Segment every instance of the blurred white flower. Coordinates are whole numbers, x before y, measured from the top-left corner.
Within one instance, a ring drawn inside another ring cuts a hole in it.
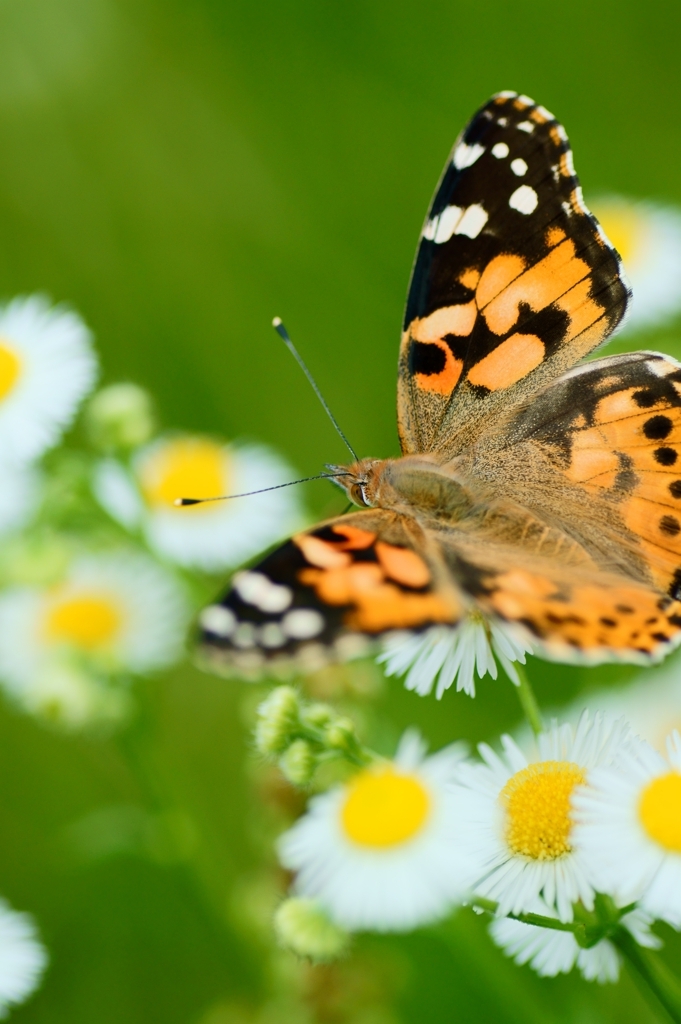
[[[297,872],[294,891],[301,896],[315,898],[337,924],[351,930],[402,931],[444,917],[463,897],[465,890],[456,849],[450,841],[457,822],[453,816],[448,786],[466,752],[464,745],[456,743],[427,758],[421,737],[413,730],[404,734],[394,760],[362,769],[347,783],[311,799],[309,810],[279,841],[280,859],[284,867]]]
[[[90,332],[75,313],[59,307],[52,307],[41,295],[14,299],[0,310],[0,450],[5,461],[19,462],[36,458],[58,441],[61,433],[71,422],[79,404],[94,384],[97,369],[96,358],[92,349]]]
[[[681,666],[679,656],[673,653],[662,666],[648,669],[636,675],[629,685],[596,690],[580,696],[571,707],[559,713],[568,721],[576,721],[584,708],[622,716],[631,723],[635,732],[663,754],[666,749],[666,739],[675,728],[681,731]]]
[[[555,723],[536,739],[527,755],[509,735],[501,738],[503,754],[500,758],[486,743],[478,747],[484,763],[461,764],[453,791],[454,811],[458,825],[457,845],[461,846],[465,861],[475,865],[475,876],[469,880],[476,894],[497,901],[500,915],[530,911],[534,902],[540,895],[562,921],[572,921],[573,903],[581,900],[588,909],[593,909],[594,890],[587,860],[574,842],[570,800],[576,786],[585,783],[593,767],[611,762],[629,741],[629,728],[623,720],[614,721],[598,714],[591,722],[585,711],[576,729]]]
[[[95,676],[66,660],[47,664],[37,673],[30,684],[14,692],[14,697],[26,711],[54,725],[67,730],[76,730],[93,725],[113,724],[124,720],[131,707],[131,697],[128,690],[119,686],[111,686]]]
[[[672,207],[612,195],[593,202],[591,208],[601,224],[606,234],[621,256],[633,290],[633,299],[625,327],[635,329],[647,327],[668,319],[681,310],[681,211]]]
[[[0,462],[0,536],[27,525],[37,509],[40,496],[40,472],[31,464],[17,464],[9,462]]]
[[[129,471],[119,462],[112,459],[102,460],[97,469],[94,482],[95,496],[109,514],[128,529],[141,529],[150,545],[161,555],[183,566],[215,572],[237,565],[300,526],[302,517],[299,493],[292,487],[231,500],[177,508],[174,501],[181,497],[200,498],[241,493],[279,485],[294,479],[292,469],[270,449],[256,444],[225,445],[205,437],[196,435],[161,438],[138,452]]]
[[[406,673],[405,687],[423,696],[430,694],[435,686],[437,700],[456,682],[456,689],[475,697],[475,675],[482,679],[488,672],[494,680],[498,676],[497,659],[511,680],[518,686],[519,678],[512,662],[525,663],[525,653],[532,653],[532,647],[501,622],[488,622],[480,616],[469,615],[456,626],[435,626],[417,634],[397,632],[387,636],[383,642],[384,650],[377,658],[378,663],[384,663],[386,676],[400,676]]]
[[[12,910],[5,902],[0,900],[0,1017],[5,1017],[9,1008],[24,1001],[37,987],[48,960],[46,951],[38,939],[36,929],[32,919],[29,915]]]
[[[572,933],[528,924],[509,918],[495,918],[490,925],[490,934],[497,945],[519,965],[528,963],[541,976],[554,976],[560,973],[567,973],[576,966],[585,979],[602,983],[618,981],[620,966],[620,956],[614,945],[605,938],[590,948],[581,948]],[[661,942],[650,930],[652,916],[637,908],[620,918],[620,924],[629,931],[639,945],[654,949],[660,948]],[[532,905],[529,912],[551,917],[553,913],[543,900],[537,899]]]
[[[84,557],[74,562],[63,581],[52,587],[25,586],[8,588],[0,597],[0,679],[6,690],[25,705],[42,700],[50,690],[64,690],[66,683],[55,681],[55,666],[72,663],[96,672],[144,672],[173,663],[181,655],[189,613],[183,592],[175,578],[147,556],[125,552],[115,552]]]
[[[588,788],[578,788],[574,794],[575,842],[589,862],[597,887],[612,894],[621,906],[638,899],[640,907],[681,930],[681,736],[675,731],[669,739],[666,758],[641,739],[629,750],[623,750],[613,766],[601,768],[590,775]]]

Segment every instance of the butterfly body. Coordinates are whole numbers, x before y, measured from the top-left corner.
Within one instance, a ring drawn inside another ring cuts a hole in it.
[[[435,195],[419,243],[405,315],[398,366],[398,427],[403,457],[330,468],[360,510],[297,535],[252,569],[237,574],[227,595],[202,615],[203,647],[214,668],[247,673],[284,666],[307,668],[363,650],[368,639],[445,625],[455,628],[472,615],[519,632],[546,656],[564,659],[645,661],[658,657],[679,641],[681,630],[681,366],[668,356],[647,352],[580,362],[610,335],[624,316],[630,295],[618,256],[583,202],[565,131],[545,109],[514,93],[501,93],[481,109],[457,141]]]

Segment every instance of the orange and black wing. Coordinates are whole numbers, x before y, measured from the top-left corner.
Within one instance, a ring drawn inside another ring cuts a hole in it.
[[[526,97],[500,92],[476,114],[455,145],[434,198],[421,237],[410,284],[400,352],[398,390],[398,421],[403,453],[434,451],[451,458],[493,426],[497,409],[507,411],[571,367],[610,335],[624,316],[629,296],[618,255],[584,204],[565,130],[549,112]]]
[[[435,623],[457,623],[463,613],[460,596],[436,548],[429,550],[427,539],[420,536],[417,526],[384,510],[368,510],[337,518],[293,537],[254,567],[236,574],[226,595],[201,614],[201,646],[207,666],[218,672],[251,675],[282,669],[312,670],[334,660],[344,660],[367,651],[371,639],[398,630],[418,630]]]

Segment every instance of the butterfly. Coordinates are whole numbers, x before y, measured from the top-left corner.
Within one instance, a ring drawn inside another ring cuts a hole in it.
[[[373,639],[421,633],[434,625],[455,627],[472,616],[513,630],[546,658],[593,663],[606,660],[648,662],[668,652],[681,638],[681,365],[666,355],[644,351],[583,362],[622,323],[631,297],[619,256],[584,203],[565,130],[547,110],[526,96],[502,91],[479,110],[457,140],[435,194],[421,234],[409,288],[400,347],[397,392],[400,459],[366,458],[333,470],[357,510],[297,534],[250,569],[237,573],[227,594],[201,614],[201,646],[211,669],[249,674],[289,667],[301,670],[362,653]]]

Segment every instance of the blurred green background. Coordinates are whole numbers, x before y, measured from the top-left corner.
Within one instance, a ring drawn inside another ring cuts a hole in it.
[[[364,456],[396,453],[394,390],[400,318],[415,244],[430,195],[455,136],[473,111],[495,90],[518,89],[544,104],[568,126],[586,196],[609,191],[681,202],[678,66],[681,6],[660,0],[565,4],[394,0],[270,0],[0,0],[0,294],[40,291],[76,306],[96,333],[106,381],[134,379],[155,393],[164,424],[275,443],[304,476],[345,455],[308,386],[270,327],[272,315],[281,314],[353,444]],[[16,1022],[234,1024],[266,997],[262,938],[240,921],[233,907],[258,895],[250,877],[256,844],[243,683],[219,681],[188,667],[140,685],[140,716],[123,735],[106,740],[63,737],[0,704],[1,892],[17,907],[36,914],[53,961],[40,993],[15,1013]],[[305,980],[318,1021],[474,1022],[639,1022],[653,1019],[629,979],[603,989],[572,977],[543,982],[504,959],[485,937],[483,921],[464,911],[450,923],[411,936],[363,939],[335,982],[345,992],[320,999],[329,977],[320,969]],[[482,738],[515,725],[518,707],[507,683],[485,680],[475,701],[449,692],[441,703],[408,694],[392,681],[375,706],[391,732],[416,721],[435,747],[457,737]],[[530,672],[545,703],[569,701],[579,690],[630,676],[629,669],[578,670],[533,663]],[[354,969],[363,963],[377,986],[374,1009],[352,1012]],[[341,501],[327,484],[309,486],[307,500],[318,514],[337,510]],[[681,354],[673,329],[625,340]],[[666,955],[672,963],[681,950],[670,935]],[[152,757],[137,773],[130,767],[138,756]],[[163,823],[148,834],[146,813]],[[141,732],[154,740],[144,748],[135,745]]]

